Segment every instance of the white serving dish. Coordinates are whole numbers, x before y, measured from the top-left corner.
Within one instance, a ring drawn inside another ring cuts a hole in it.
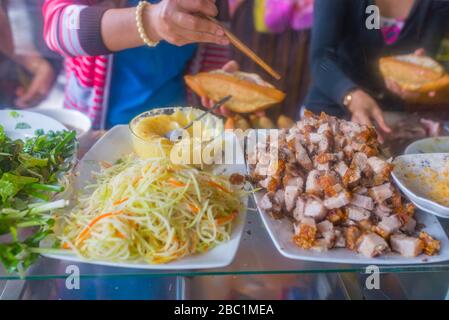
[[[41,129],[45,132],[52,131],[58,131],[67,130],[67,128],[60,122],[45,115],[33,112],[28,111],[14,110],[7,110],[0,110],[0,123],[4,128],[7,136],[13,139],[22,139],[35,136],[35,130]],[[21,123],[27,124],[30,128],[22,129],[16,129],[17,124]],[[13,113],[17,116],[12,116]]]
[[[392,173],[393,179],[404,194],[421,209],[425,211],[443,218],[449,218],[449,207],[431,200],[428,194],[434,185],[427,183],[421,177],[424,169],[429,168],[436,172],[438,177],[448,180],[449,185],[449,153],[433,153],[431,154],[416,154],[397,157],[394,162],[395,168]]]
[[[298,260],[332,263],[358,264],[369,265],[405,265],[440,262],[449,260],[449,240],[438,219],[434,216],[418,211],[416,214],[417,221],[425,225],[424,231],[428,232],[431,236],[441,241],[441,250],[439,255],[433,256],[420,255],[414,258],[407,258],[395,253],[390,253],[374,258],[369,258],[345,248],[339,248],[321,252],[310,250],[304,250],[295,245],[292,240],[293,234],[293,225],[288,219],[276,220],[266,213],[258,206],[259,213],[266,228],[275,246],[281,255],[291,259]],[[263,195],[262,191],[255,194],[256,205]]]
[[[58,121],[71,130],[75,130],[77,133],[77,137],[79,141],[85,138],[90,133],[92,126],[92,122],[87,116],[80,112],[75,110],[63,109],[44,109],[40,108],[38,109],[32,109],[33,112],[45,115]]]
[[[412,143],[406,148],[404,153],[407,155],[410,154],[434,153],[449,153],[449,139],[448,135],[443,137],[437,137],[427,138],[416,141]]]
[[[125,268],[132,268],[162,270],[178,270],[203,269],[224,267],[230,264],[233,260],[237,251],[243,231],[247,213],[245,210],[239,217],[235,223],[232,232],[230,241],[226,242],[203,254],[185,257],[179,260],[165,264],[149,264],[145,262],[137,263],[131,263],[111,262],[95,260],[88,260],[81,258],[70,252],[58,254],[42,254],[46,257],[76,262]],[[112,162],[121,158],[133,152],[132,148],[130,132],[128,126],[123,125],[114,127],[110,130],[88,151],[80,162],[76,170],[80,174],[76,178],[75,185],[80,191],[92,180],[92,172],[99,172],[99,166],[98,162],[102,160]],[[244,162],[243,151],[240,144],[235,143],[237,151],[237,158],[240,164],[217,166],[216,170],[220,172],[246,174],[246,168]],[[234,135],[226,134],[225,141],[236,139]],[[244,200],[246,206],[248,200],[246,196]]]

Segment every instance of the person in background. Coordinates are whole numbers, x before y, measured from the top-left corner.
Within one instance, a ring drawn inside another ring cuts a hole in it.
[[[405,108],[404,99],[412,93],[401,90],[397,84],[391,81],[384,81],[380,75],[377,64],[380,57],[392,55],[415,53],[420,55],[425,54],[434,58],[446,31],[449,21],[449,2],[428,0],[345,0],[341,1],[323,0],[315,0],[311,52],[313,81],[304,105],[308,109],[317,112],[323,111],[332,115],[343,116],[349,114],[353,121],[368,125],[376,122],[381,134],[387,134],[392,130],[384,123],[383,110],[392,108],[398,111]],[[365,13],[368,5],[376,5],[380,12],[380,29],[367,28],[366,22],[370,13]]]
[[[285,100],[280,104],[266,111],[268,117],[275,122],[281,114],[293,118],[298,118],[297,106],[302,103],[306,94],[310,79],[308,52],[313,12],[313,0],[229,0],[231,19],[231,29],[233,33],[253,50],[266,62],[281,74],[282,78],[277,82],[249,58],[232,46],[231,51],[231,56],[239,65],[244,66],[243,71],[257,73],[281,90],[287,93]]]
[[[217,16],[219,12],[213,0],[173,0],[151,1],[143,5],[141,17],[144,31],[140,33],[136,25],[137,0],[115,0],[105,1],[45,0],[43,9],[44,21],[44,38],[49,47],[66,58],[67,84],[65,95],[65,107],[78,110],[88,115],[92,120],[95,128],[109,128],[117,124],[127,123],[138,114],[153,108],[187,104],[187,97],[183,76],[186,71],[195,72],[222,67],[228,60],[227,46],[228,41],[222,28],[199,15]],[[220,19],[226,15],[226,1],[220,1]],[[237,68],[232,62],[223,66],[227,71]],[[198,45],[194,43],[208,43],[208,45]]]
[[[19,1],[13,3],[10,1],[0,1],[0,103],[1,106],[10,108],[14,106],[20,108],[27,108],[35,106],[41,102],[49,93],[54,83],[58,67],[57,59],[47,57],[43,47],[37,47],[33,40],[32,31],[38,29],[39,19],[28,11],[31,8],[35,8],[32,3],[22,3],[21,7],[17,8]],[[19,31],[10,24],[16,23],[22,25],[28,25],[28,29],[24,30],[20,30],[25,37],[31,39],[13,39],[13,31]],[[18,20],[22,19],[27,21],[10,21],[8,14],[8,10],[12,7],[20,12],[20,16],[16,14]],[[28,46],[26,52],[22,52],[16,47],[20,44],[15,42],[14,40]],[[24,44],[21,42],[28,42]]]

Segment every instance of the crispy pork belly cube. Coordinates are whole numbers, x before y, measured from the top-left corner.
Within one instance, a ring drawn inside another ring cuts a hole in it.
[[[308,198],[305,205],[304,214],[306,216],[315,219],[315,221],[319,221],[323,220],[326,216],[327,211],[325,207],[320,199],[316,197],[312,197]]]
[[[392,210],[387,206],[383,204],[379,204],[375,206],[374,213],[376,216],[382,219],[382,218],[390,216]]]
[[[309,171],[313,169],[313,164],[311,159],[310,158],[306,149],[301,143],[297,137],[293,142],[294,144],[293,148],[295,152],[296,159],[301,166],[306,170]]]
[[[304,213],[306,201],[301,197],[298,197],[296,201],[295,208],[293,211],[293,218],[297,221],[302,221],[305,217]]]
[[[335,240],[334,247],[337,248],[345,248],[346,246],[346,240],[344,235],[342,231],[343,230],[337,229],[335,231]]]
[[[320,179],[322,173],[318,170],[312,170],[308,175],[306,181],[306,193],[312,194],[319,195],[321,194],[323,190],[319,183]]]
[[[345,238],[346,248],[350,249],[351,250],[355,250],[357,247],[357,243],[359,238],[361,234],[360,231],[357,226],[348,226],[350,227],[346,228],[344,234]]]
[[[348,167],[344,161],[341,161],[336,164],[334,169],[340,176],[342,178],[344,177],[346,173],[349,168]]]
[[[366,187],[362,186],[358,186],[356,187],[351,191],[354,193],[360,195],[366,195],[368,193],[368,189]]]
[[[281,159],[272,159],[267,169],[267,175],[270,176],[280,176],[283,171],[285,168],[285,161]]]
[[[324,252],[328,250],[329,249],[333,248],[334,242],[326,238],[318,238],[320,239],[316,239],[312,248],[310,249],[317,252]]]
[[[361,177],[361,172],[357,167],[355,168],[351,168],[347,170],[343,178],[343,182],[345,186],[351,187],[355,187],[360,181],[362,176]]]
[[[318,163],[315,165],[315,169],[322,171],[329,171],[331,167],[331,164],[329,163],[324,163],[322,164]]]
[[[311,143],[318,146],[318,153],[326,153],[330,151],[331,151],[332,145],[332,139],[328,134],[324,133],[311,133],[309,137]]]
[[[266,193],[261,199],[259,205],[262,210],[266,211],[270,211],[273,209],[272,194],[268,193]]]
[[[397,252],[403,256],[408,257],[415,257],[419,255],[423,252],[424,246],[423,241],[419,239],[414,237],[410,237],[403,234],[395,234],[390,237],[390,244],[393,251]]]
[[[309,249],[313,247],[316,241],[317,229],[314,219],[308,218],[304,218],[300,223],[296,224],[295,230],[295,234],[293,238],[294,243],[301,248],[305,249]]]
[[[295,186],[286,186],[285,189],[284,195],[285,207],[287,212],[291,212],[294,208],[296,203],[296,201],[300,192],[300,190]]]
[[[368,164],[368,158],[364,153],[360,152],[356,152],[353,157],[351,164],[351,167],[357,167],[360,171],[364,171]]]
[[[382,254],[386,252],[389,247],[387,243],[383,238],[378,235],[374,233],[368,233],[363,235],[362,235],[359,243],[357,251],[367,257],[374,257]]]
[[[409,217],[406,222],[401,228],[402,231],[410,233],[414,232],[416,228],[417,223],[415,219],[411,217]]]
[[[424,253],[427,255],[431,256],[437,254],[440,250],[440,241],[434,239],[427,233],[423,231],[421,231],[419,235],[419,239],[423,241],[424,245]]]
[[[347,205],[351,200],[351,196],[348,192],[344,191],[343,191],[336,195],[337,196],[330,197],[324,200],[324,206],[329,210],[341,208]]]
[[[393,190],[391,184],[392,183],[385,183],[385,184],[374,187],[372,187],[369,191],[370,196],[378,203],[382,203],[386,200],[387,200],[393,196]]]
[[[271,160],[271,158],[269,154],[267,153],[263,153],[265,154],[261,154],[259,158],[258,156],[258,161],[255,168],[254,173],[254,174],[262,176],[266,176],[267,174],[268,168],[270,164]]]
[[[376,174],[385,174],[388,176],[391,171],[392,167],[391,164],[384,160],[374,156],[368,159],[368,164],[371,168]]]
[[[372,211],[374,208],[374,203],[372,199],[370,197],[358,194],[353,194],[351,200],[351,204],[364,209]]]
[[[302,194],[304,187],[304,179],[300,176],[295,176],[287,175],[282,179],[284,187],[293,186],[297,187],[300,191]]]
[[[378,223],[377,227],[384,231],[387,235],[389,235],[399,230],[399,229],[402,225],[401,221],[400,220],[397,216],[398,215],[390,215],[392,216],[385,217]]]
[[[339,124],[339,128],[342,133],[348,136],[353,137],[362,132],[363,131],[363,127],[360,125],[354,122],[349,121],[341,120]]]
[[[334,227],[332,223],[330,221],[326,220],[323,221],[317,224],[317,228],[321,235],[323,235],[327,233],[332,232],[334,231]]]
[[[324,122],[326,123],[323,123],[318,127],[317,132],[318,134],[322,134],[327,132],[331,132],[331,128],[329,124],[330,123]]]
[[[348,213],[348,218],[353,221],[360,221],[369,219],[371,215],[370,211],[367,210],[362,208],[351,205],[350,205],[346,207],[347,215]]]

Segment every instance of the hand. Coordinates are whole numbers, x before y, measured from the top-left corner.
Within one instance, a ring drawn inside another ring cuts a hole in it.
[[[229,41],[225,35],[223,29],[214,23],[198,16],[197,14],[203,14],[209,16],[216,16],[218,11],[213,0],[164,0],[156,4],[148,6],[144,18],[144,22],[149,38],[154,41],[165,40],[172,44],[180,46],[191,43],[204,42],[215,43],[221,45],[228,45]]]
[[[352,93],[352,98],[351,102],[348,107],[349,110],[352,114],[352,121],[365,125],[369,126],[373,126],[372,119],[376,122],[379,128],[385,133],[390,133],[391,129],[386,125],[381,108],[378,106],[377,102],[366,93],[362,90],[358,89]],[[380,135],[380,140],[382,140],[382,135]]]
[[[16,92],[17,98],[15,101],[15,105],[20,108],[29,108],[35,106],[46,98],[56,78],[53,68],[46,60],[40,57],[33,57],[29,58],[23,58],[20,60],[22,65],[33,75],[29,88],[19,87]]]
[[[385,84],[388,90],[405,100],[415,99],[419,97],[419,93],[416,92],[403,89],[397,82],[390,78],[386,78],[385,80]],[[425,56],[425,50],[422,48],[415,50],[414,54],[418,56]],[[435,91],[432,91],[428,93],[429,97],[433,97],[437,94],[436,93]]]

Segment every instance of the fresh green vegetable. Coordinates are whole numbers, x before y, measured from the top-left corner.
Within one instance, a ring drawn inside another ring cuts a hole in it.
[[[71,169],[72,162],[67,160],[72,158],[76,149],[76,133],[72,131],[51,132],[45,133],[41,130],[36,131],[36,136],[23,140],[11,140],[5,133],[4,128],[0,125],[0,235],[9,235],[10,243],[0,243],[0,260],[9,272],[23,272],[40,256],[36,252],[40,241],[52,232],[51,229],[54,222],[50,213],[53,210],[61,208],[67,204],[64,200],[50,201],[56,194],[63,191],[64,187],[59,184],[59,177]],[[24,239],[20,238],[21,231],[26,228],[29,236]]]

